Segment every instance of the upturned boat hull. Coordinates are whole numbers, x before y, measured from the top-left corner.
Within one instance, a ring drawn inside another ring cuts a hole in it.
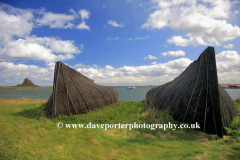
[[[118,93],[115,89],[108,87],[104,86],[96,85],[92,79],[90,79],[59,61],[60,62],[56,62],[54,76],[53,92],[46,106],[47,116],[50,118],[56,117],[60,115],[81,114],[96,110],[105,107],[103,106],[108,106],[118,101]]]
[[[224,131],[224,127],[228,127],[236,114],[236,110],[234,104],[232,100],[225,90],[218,84],[217,69],[216,67],[215,52],[213,47],[207,47],[201,54],[197,60],[193,62],[177,77],[172,81],[157,87],[153,88],[149,90],[146,96],[146,100],[149,105],[157,109],[164,110],[168,110],[172,112],[173,116],[176,121],[185,122],[199,122],[201,130],[207,133],[216,134],[220,137],[223,137]]]

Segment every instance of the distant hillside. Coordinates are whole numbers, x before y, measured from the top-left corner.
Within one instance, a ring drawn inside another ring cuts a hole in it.
[[[15,87],[40,87],[34,84],[33,83],[30,79],[26,78],[25,78],[22,84],[19,84]]]
[[[15,89],[25,89],[40,88],[51,88],[54,86],[49,86],[41,87],[34,84],[30,79],[26,78],[25,78],[22,84],[18,84],[17,86],[0,86],[0,90],[4,90]]]

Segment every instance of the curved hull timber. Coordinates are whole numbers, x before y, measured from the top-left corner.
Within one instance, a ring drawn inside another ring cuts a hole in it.
[[[60,115],[81,114],[96,110],[115,103],[118,101],[118,93],[115,89],[108,87],[95,84],[93,80],[88,78],[75,70],[71,68],[59,61],[55,65],[54,79],[53,88],[53,92],[49,99],[47,106],[46,104],[46,109],[48,118],[56,117]]]
[[[177,77],[173,80],[167,83],[149,90],[146,96],[146,100],[149,105],[154,108],[162,110],[167,110],[171,111],[173,116],[176,121],[193,123],[198,122],[202,131],[208,133],[212,134],[216,134],[221,138],[225,132],[223,128],[228,126],[236,115],[236,110],[233,101],[224,88],[218,85],[217,69],[216,67],[215,52],[213,47],[207,47],[201,54],[197,60],[193,62]]]

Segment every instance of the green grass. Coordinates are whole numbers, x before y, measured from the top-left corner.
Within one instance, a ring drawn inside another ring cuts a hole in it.
[[[59,129],[55,126],[59,122],[70,124],[87,124],[90,122],[93,124],[130,124],[135,122],[139,124],[169,123],[180,123],[174,121],[168,112],[164,111],[158,111],[150,109],[144,102],[119,102],[115,104],[96,111],[80,115],[63,116],[50,120],[46,118],[44,106],[46,105],[46,101],[23,99],[19,100],[0,100],[0,159],[68,159],[240,159],[240,152],[239,135],[232,139],[233,136],[226,136],[222,139],[215,139],[215,135],[208,135],[202,132],[195,130],[178,129],[174,131],[170,129],[165,130],[161,129],[152,130],[148,129],[110,129],[106,130],[102,129],[86,129],[74,128],[68,129],[65,127]]]
[[[40,87],[34,84],[30,83],[28,84],[19,84],[15,87]]]
[[[225,129],[228,135],[232,135],[232,139],[234,139],[238,140],[238,138],[240,135],[240,98],[234,100],[236,107],[237,115],[233,120],[229,126],[230,127],[225,127]]]

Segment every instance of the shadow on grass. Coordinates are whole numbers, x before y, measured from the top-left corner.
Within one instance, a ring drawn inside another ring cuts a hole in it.
[[[45,104],[43,104],[40,106],[35,108],[27,109],[24,110],[13,114],[11,115],[15,116],[19,116],[27,118],[36,119],[38,120],[40,117],[46,117],[45,106]]]
[[[233,146],[232,149],[238,151],[239,153],[239,157],[240,155],[240,145],[236,146]]]
[[[239,145],[237,146],[230,147],[233,149],[232,153],[227,155],[228,159],[235,160],[239,160],[240,158],[240,146]]]
[[[231,155],[228,155],[229,160],[230,159],[239,160],[240,158],[240,145],[236,145],[238,146],[233,146],[230,148],[234,150]]]

